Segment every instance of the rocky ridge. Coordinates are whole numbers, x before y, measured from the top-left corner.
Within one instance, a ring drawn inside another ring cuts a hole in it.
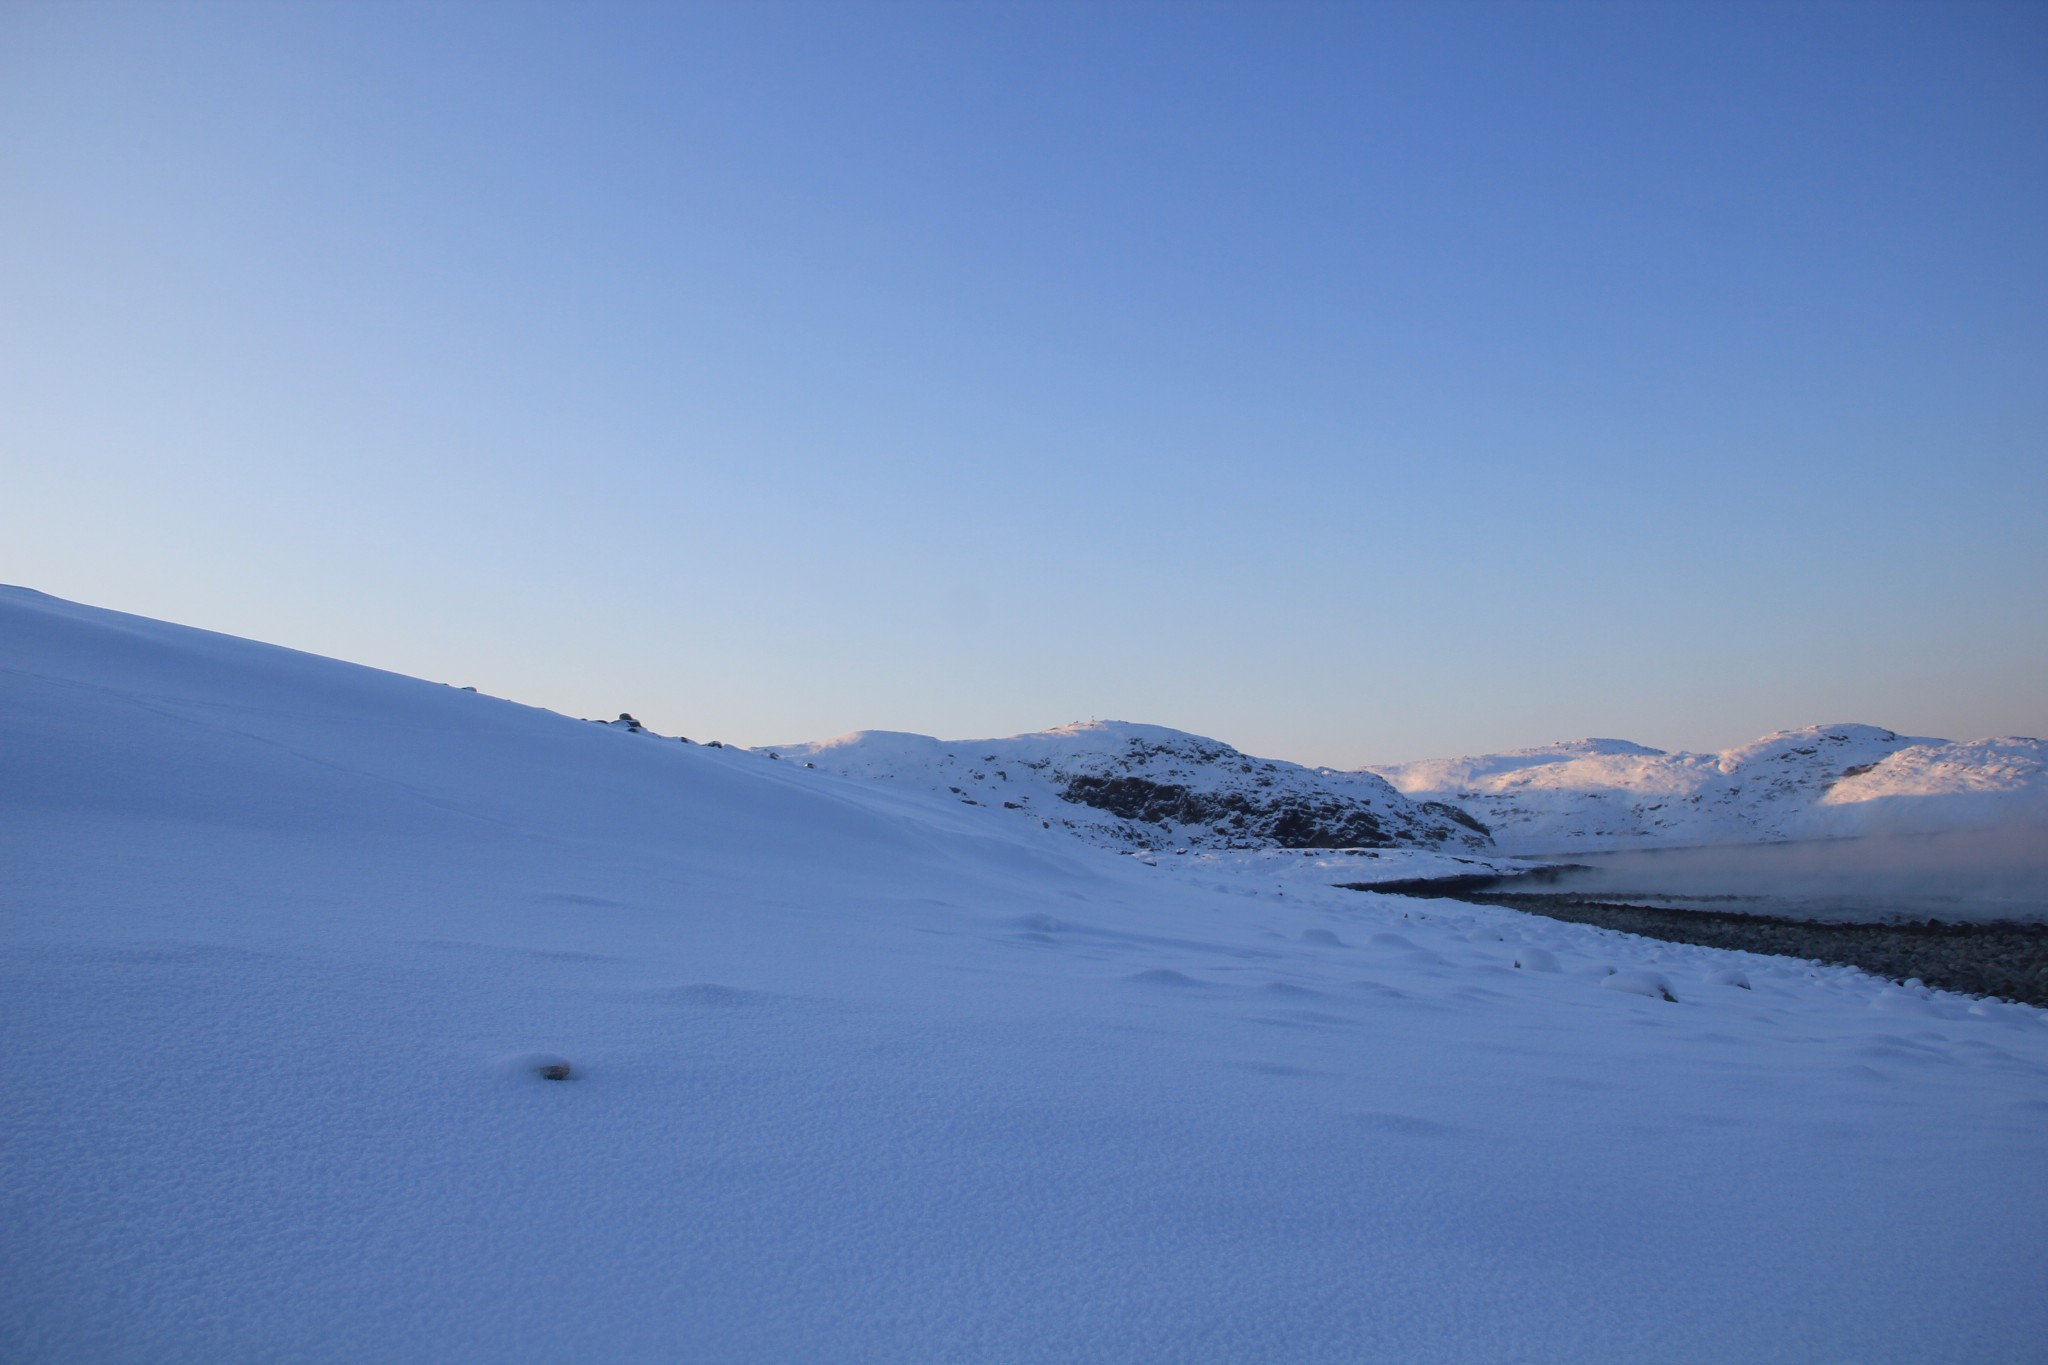
[[[947,741],[901,732],[861,731],[820,742],[777,746],[767,752],[853,777],[912,785],[1012,818],[1068,831],[1098,844],[1125,849],[1418,848],[1481,851],[1492,845],[1486,827],[1452,804],[1407,798],[1377,774],[1344,772],[1249,756],[1219,741],[1163,727],[1111,721],[1079,723],[1006,739]]]

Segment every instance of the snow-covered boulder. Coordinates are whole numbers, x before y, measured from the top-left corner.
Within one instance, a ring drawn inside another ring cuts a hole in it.
[[[1668,980],[1662,973],[1647,969],[1624,969],[1607,975],[1600,984],[1604,989],[1677,1003],[1677,999]]]

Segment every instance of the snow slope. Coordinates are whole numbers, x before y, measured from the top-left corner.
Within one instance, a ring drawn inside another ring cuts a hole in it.
[[[1962,742],[1908,737],[1867,725],[1841,724],[1778,732],[1722,754],[1669,753],[1620,740],[1589,739],[1500,754],[1374,768],[1411,798],[1458,803],[1490,827],[1500,852],[1524,854],[1926,833],[2048,819],[2048,743],[2023,737]]]
[[[1108,847],[1262,848],[1411,847],[1477,851],[1491,845],[1486,833],[1454,806],[1424,806],[1405,797],[1374,773],[1348,773],[1250,757],[1219,741],[1163,727],[1111,721],[1078,723],[1012,738],[948,741],[900,732],[860,731],[822,742],[779,746],[771,752],[849,776],[898,784],[1006,813],[1011,823],[1061,829]]]
[[[1855,972],[1634,939],[1501,911],[1346,892],[1266,874],[1327,856],[1256,852],[1125,857],[945,800],[738,751],[688,746],[288,651],[0,589],[0,1031],[11,1082],[0,1115],[0,1356],[10,1361],[679,1361],[2035,1360],[2048,1329],[2038,1274],[2048,1211],[2048,1028],[2040,1011],[1891,986]],[[536,1056],[568,1058],[571,1080],[539,1079]]]

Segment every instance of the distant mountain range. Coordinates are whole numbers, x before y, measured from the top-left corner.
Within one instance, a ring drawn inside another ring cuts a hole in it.
[[[1012,738],[950,741],[901,732],[863,731],[820,742],[779,746],[769,752],[848,776],[908,786],[1119,848],[1428,848],[1447,852],[1544,854],[1928,832],[2048,818],[2048,743],[2023,737],[1952,743],[1853,723],[1787,730],[1722,753],[1672,753],[1617,739],[1582,739],[1506,753],[1344,771],[1256,758],[1214,739],[1157,726],[1112,721],[1076,724]]]
[[[2026,737],[1961,742],[1908,736],[1864,724],[1838,724],[1783,731],[1722,753],[1671,753],[1616,739],[1584,739],[1505,753],[1373,768],[1416,800],[1456,803],[1486,825],[1502,853],[1529,854],[1921,833],[2048,819],[2048,743]]]

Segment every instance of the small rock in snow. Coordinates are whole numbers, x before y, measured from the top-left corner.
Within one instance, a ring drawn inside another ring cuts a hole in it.
[[[513,1059],[508,1059],[515,1070],[547,1081],[560,1081],[572,1079],[575,1073],[571,1063],[567,1058],[552,1053],[532,1053]]]

